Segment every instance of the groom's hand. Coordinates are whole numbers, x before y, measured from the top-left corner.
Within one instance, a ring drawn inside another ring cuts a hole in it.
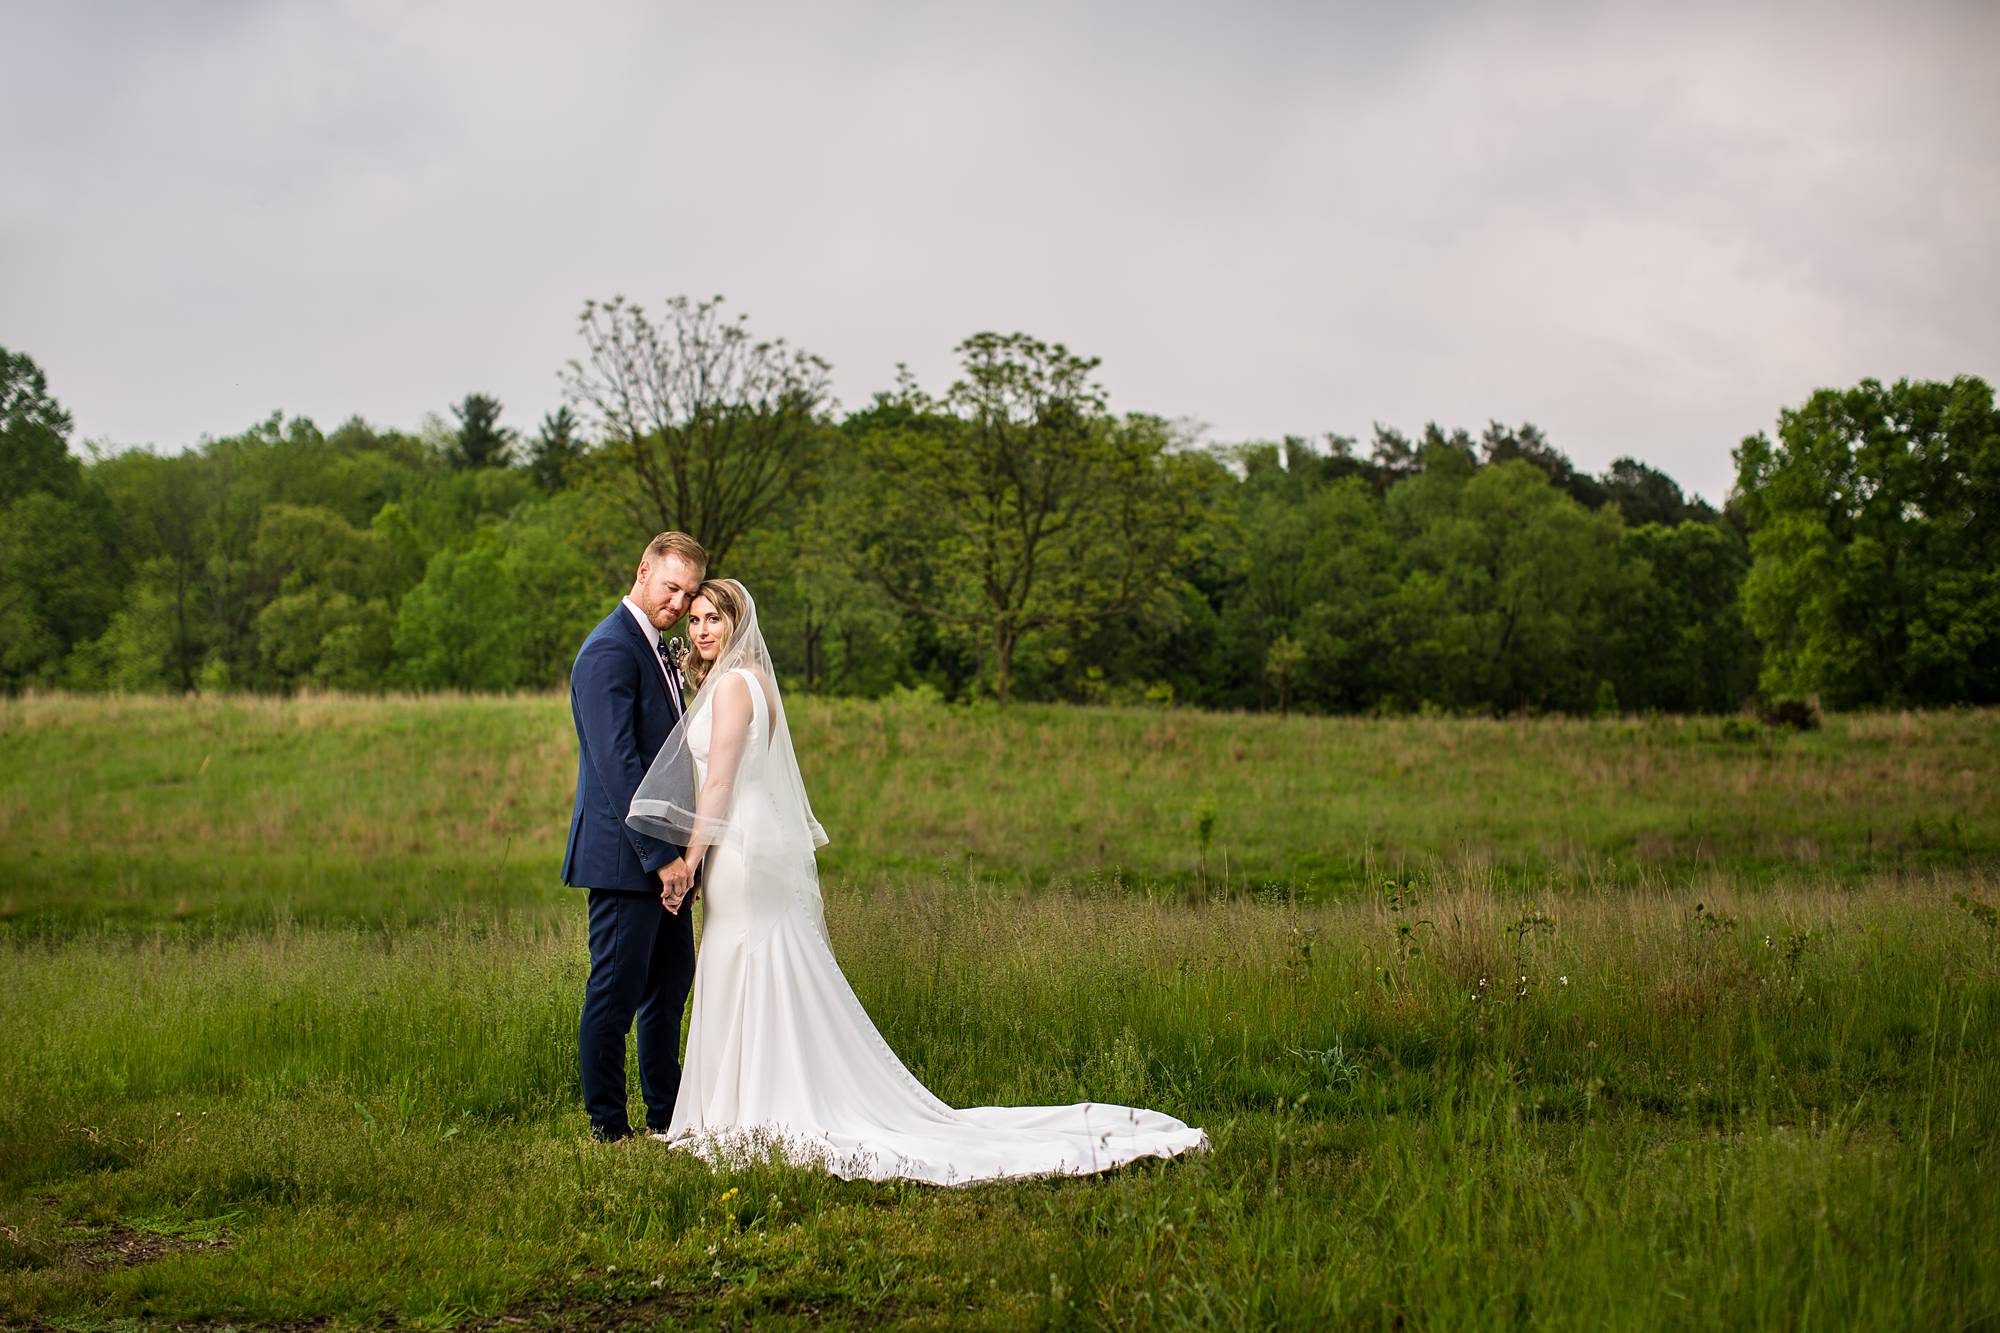
[[[662,886],[661,902],[664,908],[671,913],[677,913],[692,884],[693,871],[684,857],[673,861],[658,871]]]

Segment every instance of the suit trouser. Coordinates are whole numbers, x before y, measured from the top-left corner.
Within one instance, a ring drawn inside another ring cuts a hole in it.
[[[693,978],[694,950],[691,909],[672,914],[663,909],[657,893],[592,889],[588,891],[590,971],[579,1026],[579,1060],[583,1098],[593,1133],[603,1138],[629,1134],[625,1064],[626,1035],[637,1021],[637,1055],[648,1128],[665,1129],[670,1123],[680,1081],[679,1043],[682,1017]]]

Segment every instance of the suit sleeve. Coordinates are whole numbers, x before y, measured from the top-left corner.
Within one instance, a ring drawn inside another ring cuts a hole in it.
[[[572,670],[572,690],[585,741],[584,752],[598,785],[610,801],[613,814],[646,871],[655,873],[682,853],[678,847],[634,830],[623,821],[633,796],[647,769],[635,728],[635,704],[640,682],[632,656],[608,641],[587,644]]]

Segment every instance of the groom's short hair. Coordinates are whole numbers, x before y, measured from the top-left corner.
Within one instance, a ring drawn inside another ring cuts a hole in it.
[[[705,549],[690,535],[676,530],[669,530],[659,534],[651,540],[642,559],[646,562],[661,560],[669,556],[676,556],[686,561],[698,570],[705,573],[708,559]]]

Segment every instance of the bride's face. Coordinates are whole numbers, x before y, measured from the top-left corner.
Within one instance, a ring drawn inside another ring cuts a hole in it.
[[[688,631],[695,650],[703,662],[712,663],[719,657],[729,638],[730,628],[728,621],[708,598],[697,596],[688,609]]]

